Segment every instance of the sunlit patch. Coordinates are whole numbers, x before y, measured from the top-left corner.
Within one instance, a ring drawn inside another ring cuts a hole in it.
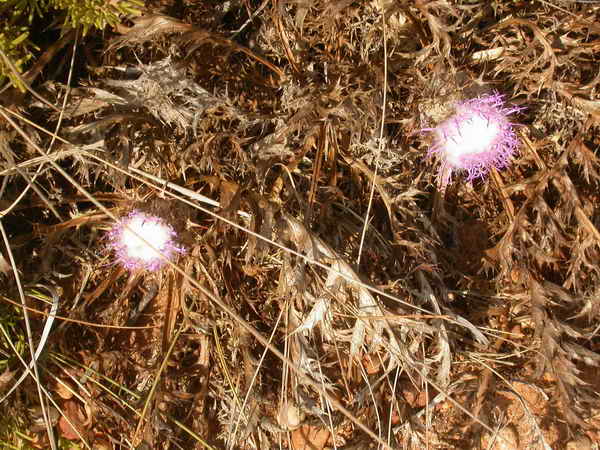
[[[162,267],[166,262],[163,257],[169,260],[173,260],[177,254],[183,253],[183,248],[175,243],[176,233],[172,227],[161,218],[138,211],[134,211],[117,223],[109,233],[110,246],[115,252],[118,262],[128,269],[143,269],[153,271]]]

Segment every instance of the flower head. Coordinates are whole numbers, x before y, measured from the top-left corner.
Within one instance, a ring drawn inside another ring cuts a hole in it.
[[[440,156],[441,162],[439,177],[442,188],[446,186],[450,180],[453,170],[467,170],[467,181],[471,181],[477,178],[484,177],[492,167],[499,168],[504,168],[508,166],[518,146],[519,141],[507,116],[522,109],[518,107],[505,107],[502,94],[494,93],[457,103],[454,114],[434,128],[425,129],[433,134],[433,143],[429,150],[428,155],[436,154]]]
[[[176,255],[184,252],[183,248],[175,243],[176,231],[160,217],[150,215],[140,211],[134,210],[129,215],[117,222],[108,234],[109,245],[115,252],[118,262],[126,268],[131,270],[138,269],[153,271],[157,270],[163,266],[165,262],[161,255],[171,261]]]

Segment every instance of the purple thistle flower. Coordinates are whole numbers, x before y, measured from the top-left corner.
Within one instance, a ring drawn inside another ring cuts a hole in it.
[[[130,270],[138,269],[152,271],[160,269],[166,262],[159,254],[172,261],[176,255],[184,252],[184,248],[175,244],[176,233],[173,228],[160,217],[150,215],[140,211],[134,210],[127,216],[116,223],[108,233],[109,247],[114,250],[118,263]],[[137,234],[146,240],[150,245],[140,239]]]
[[[505,107],[502,95],[495,92],[491,94],[460,102],[455,107],[455,114],[435,127],[423,130],[433,133],[433,141],[427,155],[439,154],[441,161],[438,177],[443,190],[449,182],[453,171],[458,170],[467,170],[467,182],[480,178],[485,177],[492,167],[500,169],[508,166],[519,145],[518,139],[513,129],[513,125],[508,119],[509,115],[522,109],[518,107]]]

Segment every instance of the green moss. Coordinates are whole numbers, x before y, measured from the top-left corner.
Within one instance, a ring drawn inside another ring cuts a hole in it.
[[[66,12],[65,24],[74,28],[82,26],[85,34],[91,28],[103,29],[106,25],[113,25],[117,23],[122,15],[131,14],[139,14],[139,7],[144,6],[141,2],[134,0],[127,0],[111,2],[103,0],[50,0],[50,5],[57,10]]]
[[[51,16],[64,24],[64,28],[81,28],[84,35],[91,29],[102,29],[109,25],[115,25],[125,14],[139,15],[143,2],[139,0],[118,0],[114,1],[96,0],[0,0],[0,50],[8,57],[19,73],[23,72],[34,58],[37,49],[30,41],[30,30],[36,18]],[[15,87],[23,88],[17,77],[3,58],[0,58],[0,85],[4,84],[8,78]]]
[[[31,45],[28,40],[29,34],[27,27],[20,26],[15,26],[5,23],[0,26],[0,48],[4,53],[12,62],[19,72],[22,72],[27,63],[33,56],[31,50]],[[18,79],[1,58],[0,61],[0,81],[3,85],[7,76],[9,77],[14,86],[18,86]]]

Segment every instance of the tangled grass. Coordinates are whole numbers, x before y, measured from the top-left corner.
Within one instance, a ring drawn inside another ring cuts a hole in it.
[[[561,448],[600,441],[597,367],[600,363],[598,313],[600,232],[598,63],[600,58],[599,4],[567,1],[414,1],[393,0],[215,1],[148,1],[143,15],[126,21],[104,36],[74,37],[64,70],[22,95],[6,88],[0,109],[0,229],[3,244],[0,256],[0,401],[10,409],[0,437],[7,448],[399,448]],[[425,158],[430,141],[419,131],[445,121],[458,103],[494,90],[522,110],[514,115],[520,147],[509,168],[469,184],[459,171],[445,190],[438,189],[436,163]],[[155,272],[122,267],[106,242],[115,223],[135,210],[162,218],[187,250]]]

